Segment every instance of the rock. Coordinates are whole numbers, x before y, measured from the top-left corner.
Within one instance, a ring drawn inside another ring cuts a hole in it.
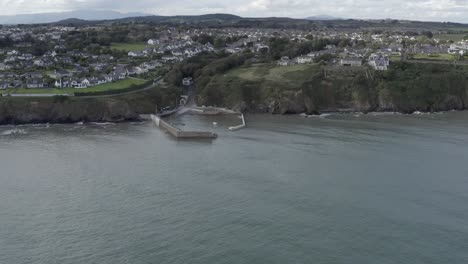
[[[464,104],[461,98],[457,97],[452,95],[453,96],[448,96],[436,107],[438,108],[434,110],[437,111],[446,111],[455,109],[456,110],[460,110],[464,109]]]
[[[82,121],[89,122],[114,122],[139,120],[139,114],[152,113],[154,110],[155,101],[162,99],[151,94],[147,95],[138,95],[129,99],[125,97],[113,98],[98,98],[94,99],[76,98],[67,99],[47,98],[0,98],[0,124],[16,124],[39,123],[74,123]]]
[[[302,91],[284,91],[281,98],[278,103],[278,107],[277,109],[280,114],[297,114],[305,112],[307,111],[305,104]]]

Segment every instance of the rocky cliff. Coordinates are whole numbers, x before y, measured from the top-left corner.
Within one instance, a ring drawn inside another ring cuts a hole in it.
[[[405,64],[395,64],[388,72],[376,72],[364,67],[349,69],[341,67],[297,66],[283,68],[269,65],[242,67],[222,75],[216,75],[210,78],[203,87],[197,87],[199,94],[198,100],[200,104],[223,106],[246,112],[267,112],[275,114],[291,114],[304,113],[313,114],[338,111],[349,112],[388,111],[409,113],[415,111],[428,112],[433,111],[462,110],[468,107],[468,71],[462,67],[452,66]]]
[[[0,98],[0,124],[50,123],[71,123],[84,121],[85,122],[113,122],[138,120],[140,114],[154,113],[157,106],[162,107],[170,104],[170,102],[175,102],[176,94],[165,91],[155,90],[151,90],[140,94],[136,94],[105,98],[71,98],[63,97],[41,98],[28,98],[6,97]]]

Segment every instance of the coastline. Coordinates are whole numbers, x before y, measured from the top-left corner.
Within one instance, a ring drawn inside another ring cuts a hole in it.
[[[106,117],[98,116],[89,116],[83,119],[51,119],[47,118],[41,119],[34,119],[29,122],[24,119],[8,119],[7,121],[0,122],[0,126],[8,126],[19,127],[25,125],[65,124],[94,125],[103,125],[138,122],[147,122],[152,121],[150,117],[151,113],[147,113],[139,114],[132,112],[126,116],[119,118],[114,118],[112,114]],[[359,117],[372,116],[378,117],[393,116],[414,116],[435,115],[439,115],[456,112],[466,112],[466,109],[461,110],[451,109],[453,110],[430,112],[415,111],[411,113],[388,111],[375,111],[371,112],[349,111],[330,111],[309,115],[305,113],[283,114],[276,114],[261,112],[246,112],[244,116],[248,117],[254,115],[261,115],[275,117],[295,116],[306,119],[309,118],[325,118],[338,115]]]
[[[166,105],[170,102],[174,102],[179,95],[169,90],[155,88],[139,93],[111,97],[93,98],[56,97],[46,98],[0,98],[0,125],[42,124],[72,124],[81,122],[88,123],[95,122],[99,123],[112,122],[112,123],[142,121],[140,114],[150,113],[154,112],[157,105]]]

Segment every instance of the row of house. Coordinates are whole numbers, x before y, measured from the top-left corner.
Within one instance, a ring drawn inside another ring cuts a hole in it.
[[[388,68],[390,64],[389,58],[386,54],[380,53],[372,53],[367,60],[367,64],[371,67],[376,70],[383,71],[388,70]],[[363,58],[361,57],[345,57],[340,60],[340,65],[346,67],[358,67],[363,65]]]
[[[463,55],[468,53],[468,41],[460,41],[462,42],[455,43],[450,45],[448,49],[448,53],[453,54],[458,54],[456,53]]]
[[[380,53],[372,53],[367,60],[367,64],[376,70],[387,70],[389,65],[390,65],[389,58],[386,54]],[[297,64],[305,64],[313,62],[314,56],[312,55],[308,55],[304,56],[295,57],[292,61],[288,56],[284,56],[276,63],[280,66],[287,66]],[[363,65],[363,57],[353,56],[345,56],[339,60],[340,66],[347,67],[358,67]]]
[[[32,78],[25,81],[24,81],[20,79],[0,79],[0,89],[17,88],[25,87],[28,88],[32,89],[37,88],[48,88],[49,86],[47,82],[43,79],[39,78]]]
[[[152,54],[165,54],[169,53],[174,56],[181,57],[192,57],[200,53],[205,52],[210,52],[214,51],[214,46],[210,43],[203,45],[189,40],[177,41],[173,41],[167,42],[163,44],[149,44],[152,45],[160,45],[157,47],[148,47],[141,51],[129,51],[127,55],[130,57],[146,57]],[[149,40],[148,43],[160,43],[155,40]]]
[[[57,71],[51,75],[55,77],[56,80],[54,85],[58,88],[87,88],[93,86],[107,83],[125,79],[131,76],[140,75],[145,73],[158,67],[162,65],[159,61],[149,61],[135,67],[123,65],[118,65],[108,74],[103,74],[99,76],[91,77],[73,78],[73,75],[66,71]]]

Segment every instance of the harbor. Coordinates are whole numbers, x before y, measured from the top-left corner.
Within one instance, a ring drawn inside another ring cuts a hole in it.
[[[177,139],[215,139],[217,138],[217,134],[213,132],[197,131],[184,131],[174,126],[163,120],[160,116],[156,115],[151,115],[151,118],[156,125],[156,126],[165,131],[166,131],[172,136]]]
[[[157,127],[166,132],[172,136],[177,139],[210,139],[210,140],[218,138],[218,134],[214,132],[210,131],[188,130],[183,130],[177,127],[164,119],[174,116],[177,117],[183,115],[196,115],[207,116],[230,115],[232,116],[239,115],[241,120],[241,124],[236,126],[229,126],[227,129],[231,131],[236,131],[246,127],[245,119],[243,114],[229,109],[224,108],[208,107],[186,107],[182,106],[177,108],[169,109],[164,110],[166,111],[161,111],[157,114],[150,115],[151,119]],[[213,122],[213,126],[217,126],[217,122]]]

